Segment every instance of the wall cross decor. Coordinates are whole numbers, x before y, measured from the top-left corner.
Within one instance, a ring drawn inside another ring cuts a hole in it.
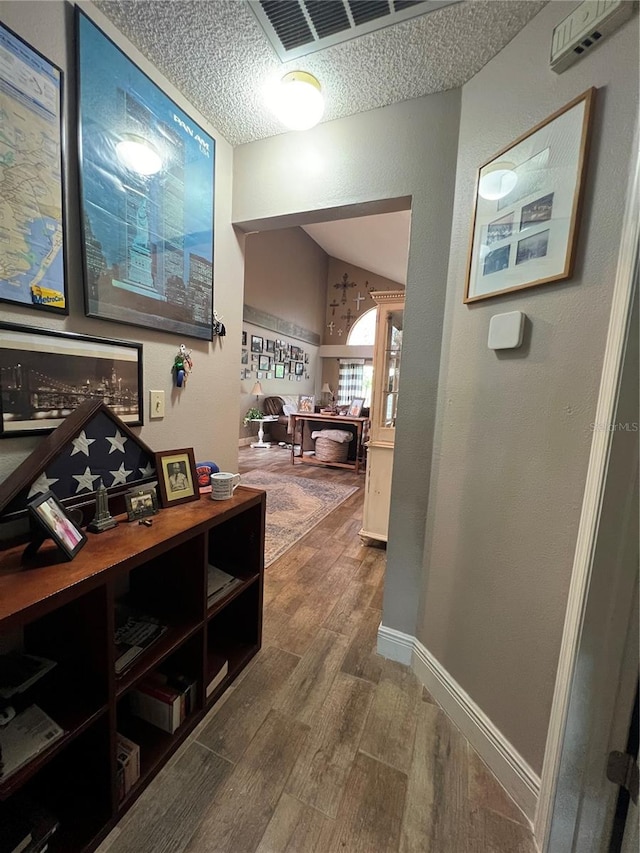
[[[342,290],[341,304],[346,304],[347,299],[346,292],[348,288],[355,287],[356,283],[348,280],[349,278],[347,273],[345,272],[342,278],[342,281],[334,284],[334,288]]]
[[[353,300],[356,304],[356,311],[359,312],[360,310],[360,303],[365,300],[365,296],[364,298],[358,291],[358,295]]]
[[[338,336],[340,336],[341,337],[343,333],[343,329],[341,328],[339,328],[337,332]]]
[[[338,308],[340,303],[339,303],[334,299],[329,305],[332,309],[332,316],[335,316],[335,310],[337,306]],[[338,285],[333,285],[336,286]]]
[[[334,335],[333,334],[333,331],[335,327],[335,325],[334,321],[332,321],[326,326],[328,327],[330,336]]]
[[[341,318],[346,320],[347,322],[347,329],[350,328],[352,321],[354,318],[354,316],[350,308],[349,308],[345,314],[340,316],[342,317]]]

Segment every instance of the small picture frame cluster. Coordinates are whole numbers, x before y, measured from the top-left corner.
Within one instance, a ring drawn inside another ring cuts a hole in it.
[[[30,515],[42,535],[40,539],[51,538],[62,552],[67,560],[72,560],[81,548],[86,544],[87,538],[85,534],[68,515],[65,509],[54,493],[49,490],[34,498],[28,505]]]
[[[125,493],[124,497],[127,511],[128,521],[138,520],[158,513],[158,500],[155,486],[152,485],[136,489],[132,489]]]
[[[155,461],[162,507],[170,507],[200,498],[200,494],[194,454],[192,447],[169,451],[162,451],[155,454]]]

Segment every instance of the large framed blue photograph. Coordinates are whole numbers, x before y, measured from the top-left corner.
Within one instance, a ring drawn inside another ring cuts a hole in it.
[[[214,183],[215,140],[187,115],[101,31],[92,20],[77,9],[80,192],[84,253],[85,311],[88,316],[157,329],[207,340],[212,340]]]

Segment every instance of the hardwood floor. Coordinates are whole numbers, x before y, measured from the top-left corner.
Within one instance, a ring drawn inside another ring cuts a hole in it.
[[[98,850],[111,853],[345,853],[536,853],[528,822],[463,737],[407,668],[375,654],[377,628],[381,619],[385,550],[363,545],[358,538],[364,494],[359,490],[266,570],[263,649],[148,788]],[[327,478],[364,487],[364,475],[345,470],[291,464],[288,451],[274,446],[269,450],[240,449],[240,474],[259,467],[291,476]]]

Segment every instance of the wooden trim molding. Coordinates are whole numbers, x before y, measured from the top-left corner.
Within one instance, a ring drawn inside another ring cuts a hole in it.
[[[303,341],[311,345],[320,347],[321,341],[321,336],[317,333],[291,322],[248,305],[244,303],[243,310],[243,322],[257,326],[287,337]]]
[[[533,822],[540,789],[540,778],[491,720],[422,643],[413,636],[379,625],[377,651],[385,657],[410,665],[418,678],[475,749],[522,811]]]

